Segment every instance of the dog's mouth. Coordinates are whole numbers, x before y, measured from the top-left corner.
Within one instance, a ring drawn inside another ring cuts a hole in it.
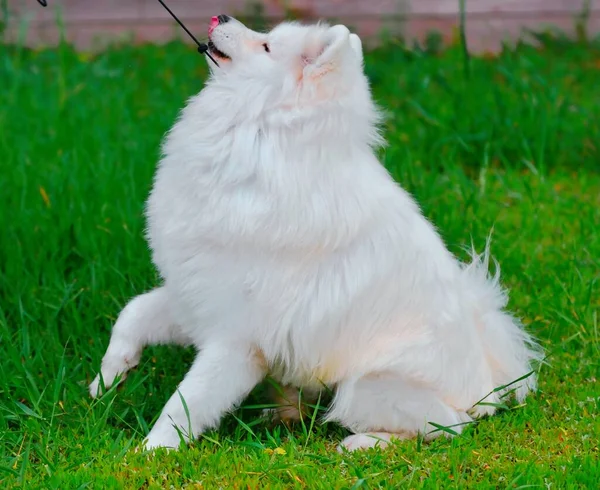
[[[225,53],[218,49],[212,40],[209,40],[208,45],[208,47],[210,54],[222,60],[231,60],[231,57]]]

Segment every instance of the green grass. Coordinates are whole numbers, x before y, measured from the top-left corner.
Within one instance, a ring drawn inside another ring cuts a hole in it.
[[[35,52],[0,45],[0,485],[4,488],[257,488],[466,487],[515,488],[530,485],[541,488],[597,488],[600,391],[598,387],[600,349],[598,326],[600,259],[600,101],[598,94],[600,51],[597,47],[553,42],[543,51],[524,46],[495,58],[474,58],[466,80],[459,47],[439,55],[392,46],[367,54],[367,68],[378,101],[390,112],[386,135],[391,145],[381,154],[385,164],[402,185],[414,194],[452,250],[464,259],[463,246],[472,242],[481,250],[490,229],[494,227],[493,253],[502,266],[504,284],[511,289],[511,306],[550,353],[549,364],[540,370],[540,391],[521,405],[467,429],[462,436],[426,444],[416,440],[399,443],[389,450],[338,456],[334,449],[346,431],[333,425],[300,425],[290,429],[257,423],[257,404],[265,403],[260,389],[216,430],[180,453],[158,453],[153,457],[133,452],[188,367],[194,353],[166,347],[147,349],[139,367],[120,388],[94,402],[85,389],[95,374],[108,342],[112,323],[127,300],[158,283],[143,236],[143,208],[157,160],[161,139],[188,97],[200,90],[206,75],[205,62],[190,49],[176,42],[165,47],[115,47],[95,57],[77,55],[67,47]]]

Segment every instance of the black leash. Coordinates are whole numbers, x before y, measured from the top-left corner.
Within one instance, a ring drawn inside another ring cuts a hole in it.
[[[204,54],[209,57],[212,62],[217,66],[219,66],[218,62],[211,56],[208,45],[204,43],[200,43],[196,38],[162,0],[158,0],[158,1],[176,21],[184,30],[197,45],[198,47],[197,49],[200,54]],[[37,0],[39,4],[46,8],[48,4],[47,0]]]

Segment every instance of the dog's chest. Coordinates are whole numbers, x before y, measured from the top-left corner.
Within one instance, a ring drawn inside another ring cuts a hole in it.
[[[304,172],[288,175],[276,174],[267,178],[258,173],[234,184],[216,179],[216,183],[198,169],[188,172],[165,169],[159,173],[149,203],[149,232],[155,243],[168,242],[170,247],[183,247],[192,252],[195,246],[203,249],[210,247],[241,247],[258,250],[288,253],[299,248],[306,252],[318,254],[351,241],[365,223],[375,214],[373,202],[369,195],[354,182],[333,182],[333,177],[327,173],[318,183]]]

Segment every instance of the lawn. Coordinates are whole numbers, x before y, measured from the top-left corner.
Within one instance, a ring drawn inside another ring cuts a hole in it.
[[[143,235],[143,209],[157,161],[161,139],[188,97],[200,90],[206,75],[205,62],[190,48],[176,42],[166,46],[116,47],[96,56],[77,54],[66,46],[37,52],[0,45],[0,487],[5,488],[267,488],[487,487],[596,488],[599,480],[599,404],[600,152],[599,46],[549,40],[542,50],[523,45],[494,57],[473,58],[467,67],[458,46],[441,53],[390,45],[368,54],[366,65],[378,102],[388,110],[386,133],[389,145],[380,156],[395,178],[417,198],[425,214],[435,223],[451,250],[463,259],[471,241],[480,251],[493,227],[493,254],[502,266],[503,282],[511,291],[510,306],[547,349],[549,365],[540,368],[540,390],[525,402],[468,428],[460,437],[427,443],[415,440],[398,443],[388,450],[340,455],[334,449],[346,432],[338,426],[307,423],[290,428],[257,422],[262,388],[258,388],[238,411],[186,450],[150,456],[134,452],[192,360],[193,352],[172,347],[147,348],[138,369],[118,389],[93,402],[85,389],[97,371],[116,316],[129,298],[158,284]]]

